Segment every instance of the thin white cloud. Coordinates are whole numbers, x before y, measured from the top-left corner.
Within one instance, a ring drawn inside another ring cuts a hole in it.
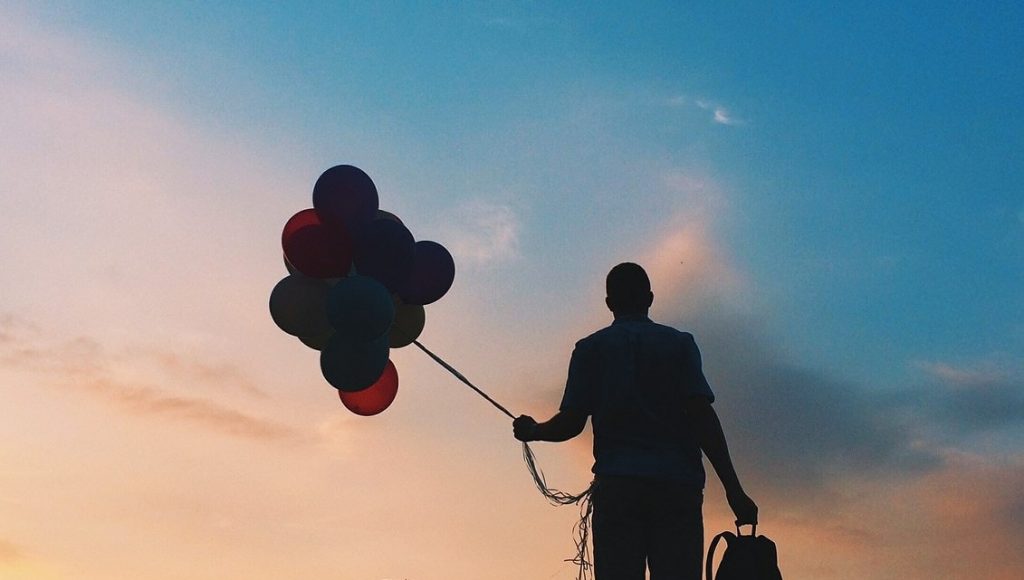
[[[715,107],[713,115],[713,120],[717,123],[731,126],[741,124],[740,120],[734,117],[723,107]]]
[[[693,106],[701,110],[711,112],[711,119],[713,123],[729,126],[743,125],[744,121],[736,116],[725,106],[713,101],[702,98],[689,99],[683,95],[677,95],[667,99],[666,103],[669,107],[680,108],[692,103]]]
[[[445,228],[444,237],[456,259],[456,263],[464,263],[478,266],[493,265],[516,258],[519,254],[519,241],[522,227],[520,218],[510,206],[482,200],[472,200],[456,207],[451,213],[451,218]]]
[[[955,387],[977,387],[991,384],[1006,380],[1010,375],[1006,370],[989,361],[976,364],[972,366],[959,365],[941,361],[917,361],[913,364],[930,376]]]

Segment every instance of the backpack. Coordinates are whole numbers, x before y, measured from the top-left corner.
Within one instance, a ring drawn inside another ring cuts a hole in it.
[[[737,526],[737,534],[727,531],[717,535],[710,544],[706,562],[706,580],[782,580],[777,560],[777,551],[775,543],[765,536],[756,536],[756,525],[752,527],[751,535],[743,536]],[[714,551],[722,538],[726,538],[727,546],[716,574],[713,569]]]

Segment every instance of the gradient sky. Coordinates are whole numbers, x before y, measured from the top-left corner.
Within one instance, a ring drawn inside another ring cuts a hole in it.
[[[654,280],[656,319],[695,332],[741,477],[761,509],[762,531],[777,541],[786,579],[1024,578],[1024,206],[1024,10],[1017,2],[790,4],[570,3],[344,3],[12,2],[0,8],[0,579],[573,579],[571,531],[576,510],[549,507],[531,485],[508,420],[415,350],[392,352],[402,381],[397,401],[385,414],[367,420],[347,413],[319,374],[316,353],[275,328],[267,310],[269,291],[284,273],[278,236],[287,217],[311,204],[311,186],[321,171],[339,162],[359,165],[377,182],[383,208],[397,212],[417,236],[451,247],[459,270],[452,291],[429,309],[424,341],[512,410],[546,417],[556,408],[573,342],[609,321],[603,303],[603,275],[619,260],[642,262]],[[569,444],[534,446],[552,484],[575,492],[589,482],[589,434]],[[731,526],[718,481],[711,476],[705,506],[707,535]]]

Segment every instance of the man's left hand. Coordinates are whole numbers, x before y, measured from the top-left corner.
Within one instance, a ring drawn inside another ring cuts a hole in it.
[[[537,423],[532,417],[525,415],[521,415],[513,421],[513,430],[514,436],[518,441],[528,442],[534,440],[534,435],[537,427]]]

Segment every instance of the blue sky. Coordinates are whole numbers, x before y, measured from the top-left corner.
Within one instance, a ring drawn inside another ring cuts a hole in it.
[[[771,306],[783,342],[828,365],[846,365],[859,376],[897,372],[902,358],[981,357],[993,351],[1020,352],[1022,229],[1021,117],[1012,113],[1022,98],[1020,8],[1011,3],[964,3],[939,9],[928,3],[882,6],[763,5],[682,7],[674,3],[616,4],[474,3],[457,5],[333,3],[292,6],[220,3],[215,7],[141,3],[115,9],[102,2],[53,14],[140,55],[126,59],[134,72],[154,82],[174,107],[226,132],[287,139],[309,157],[310,174],[333,160],[387,157],[404,179],[437,194],[472,196],[479,187],[506,190],[509,203],[525,197],[536,219],[528,252],[560,243],[557,230],[631,218],[620,213],[627,205],[592,203],[615,195],[645,205],[657,166],[696,167],[729,184],[738,214],[726,233],[735,258],[751,271],[756,290]],[[727,112],[734,125],[713,122],[716,107]],[[565,224],[570,212],[585,219]]]
[[[174,501],[144,496],[138,518],[176,522],[184,536],[289,519],[318,538],[339,528],[306,511],[278,462],[313,489],[310,502],[337,508],[322,478],[361,472],[344,491],[377,489],[379,478],[423,478],[425,445],[442,446],[454,476],[483,477],[496,489],[464,490],[433,475],[387,518],[404,531],[398,540],[423,548],[388,568],[361,561],[352,577],[443,577],[450,559],[418,525],[442,518],[484,549],[513,537],[477,510],[438,511],[455,488],[479,508],[498,492],[517,510],[537,508],[515,457],[495,456],[509,436],[500,419],[412,351],[394,354],[404,386],[394,408],[375,422],[351,422],[304,384],[321,385],[309,352],[278,332],[265,312],[267,294],[281,275],[279,230],[289,215],[307,206],[318,173],[337,163],[357,164],[375,178],[384,208],[397,212],[417,236],[443,242],[455,253],[458,272],[452,292],[429,310],[425,340],[511,408],[543,414],[554,410],[572,341],[608,321],[601,302],[604,273],[619,260],[639,260],[652,271],[658,319],[695,330],[744,474],[790,547],[790,571],[813,578],[877,577],[885,565],[912,575],[954,568],[931,533],[951,517],[977,532],[979,554],[1022,531],[999,517],[1022,509],[1010,490],[1024,483],[1024,165],[1023,161],[1024,9],[1012,2],[850,4],[672,3],[260,3],[27,3],[0,9],[0,189],[0,293],[0,374],[6,406],[24,410],[6,429],[0,452],[44,462],[0,482],[15,514],[0,532],[0,565],[30,568],[24,578],[61,577],[84,548],[35,522],[61,505],[33,495],[44,472],[89,480],[65,505],[87,504],[96,519],[123,513],[101,491],[110,483],[69,454],[41,460],[37,450],[66,447],[69,433],[96,437],[89,461],[138,474],[126,487],[165,486]],[[250,553],[225,535],[223,576],[257,577],[244,564],[263,546],[286,545],[328,563],[330,547],[305,548],[298,536],[247,537]],[[540,453],[558,480],[585,482],[586,444]],[[505,570],[511,578],[550,574],[562,557],[558,542],[536,542],[534,568]],[[238,472],[266,482],[252,493],[275,500],[265,513],[230,493]],[[156,436],[166,464],[132,467],[151,450],[119,440],[122,430],[140,442]],[[195,548],[157,529],[135,541],[167,544],[184,562]],[[826,527],[835,562],[815,553],[821,505],[831,506]],[[100,544],[90,577],[109,577],[118,556]],[[64,403],[50,385],[63,381],[97,406]],[[367,513],[390,509],[383,494],[344,525],[376,525]],[[174,477],[199,465],[210,473],[207,491]],[[1024,560],[989,569],[992,578],[1018,578]],[[537,513],[553,539],[571,518]],[[194,515],[225,503],[238,509],[212,523]],[[707,511],[712,526],[729,520],[711,495]],[[382,457],[386,447],[407,461],[399,472]],[[965,500],[968,488],[988,490],[985,504]],[[351,452],[378,436],[379,455]],[[433,564],[414,559],[429,549],[441,554]],[[183,510],[180,493],[204,508]],[[903,555],[927,553],[927,566]]]

